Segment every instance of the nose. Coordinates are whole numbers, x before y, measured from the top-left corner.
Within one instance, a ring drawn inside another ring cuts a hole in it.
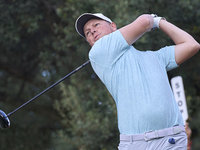
[[[92,30],[91,28],[91,32],[93,35],[96,31],[96,29],[94,27]]]

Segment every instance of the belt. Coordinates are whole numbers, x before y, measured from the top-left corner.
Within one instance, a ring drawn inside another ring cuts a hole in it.
[[[128,135],[122,135],[121,133],[120,137],[120,141],[126,141],[131,142],[135,141],[142,140],[148,141],[153,139],[160,138],[171,135],[173,135],[183,132],[185,132],[185,127],[183,126],[175,126],[173,127],[167,128],[165,129],[150,131],[140,134]]]

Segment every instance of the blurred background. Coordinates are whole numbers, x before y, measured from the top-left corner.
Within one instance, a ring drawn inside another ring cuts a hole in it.
[[[85,40],[78,35],[75,30],[74,24],[78,16],[85,12],[89,12],[93,13],[100,12],[107,16],[116,23],[119,28],[133,21],[140,15],[146,13],[150,14],[154,13],[164,17],[169,21],[191,34],[200,43],[200,5],[199,0],[117,0],[113,1],[103,0],[0,0],[0,7],[0,109],[7,113],[12,111],[51,85],[88,60],[88,54],[90,47]],[[0,150],[112,150],[117,149],[119,138],[119,134],[117,126],[117,117],[115,104],[111,96],[93,71],[90,64],[33,102],[9,117],[11,122],[11,128],[0,131]],[[188,122],[192,132],[192,150],[200,150],[200,60],[200,53],[199,53],[175,70],[168,72],[169,80],[175,76],[181,76],[183,79],[189,116]],[[140,50],[156,50],[164,46],[174,44],[165,34],[158,30],[146,34],[133,45]]]

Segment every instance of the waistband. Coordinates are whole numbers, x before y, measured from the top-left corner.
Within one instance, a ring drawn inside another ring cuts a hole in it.
[[[185,132],[185,127],[183,126],[176,126],[172,127],[159,130],[149,131],[141,134],[127,135],[122,135],[121,133],[120,137],[120,141],[124,141],[131,142],[140,140],[144,140],[147,141],[152,140],[157,138],[161,138],[166,136],[178,134],[182,132]]]

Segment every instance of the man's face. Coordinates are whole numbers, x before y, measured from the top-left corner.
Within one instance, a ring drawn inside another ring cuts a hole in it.
[[[93,46],[95,42],[104,36],[109,34],[112,33],[112,32],[117,30],[115,23],[109,23],[106,21],[98,19],[92,19],[90,20],[85,24],[84,29],[84,33],[87,40],[91,47],[92,46]]]

